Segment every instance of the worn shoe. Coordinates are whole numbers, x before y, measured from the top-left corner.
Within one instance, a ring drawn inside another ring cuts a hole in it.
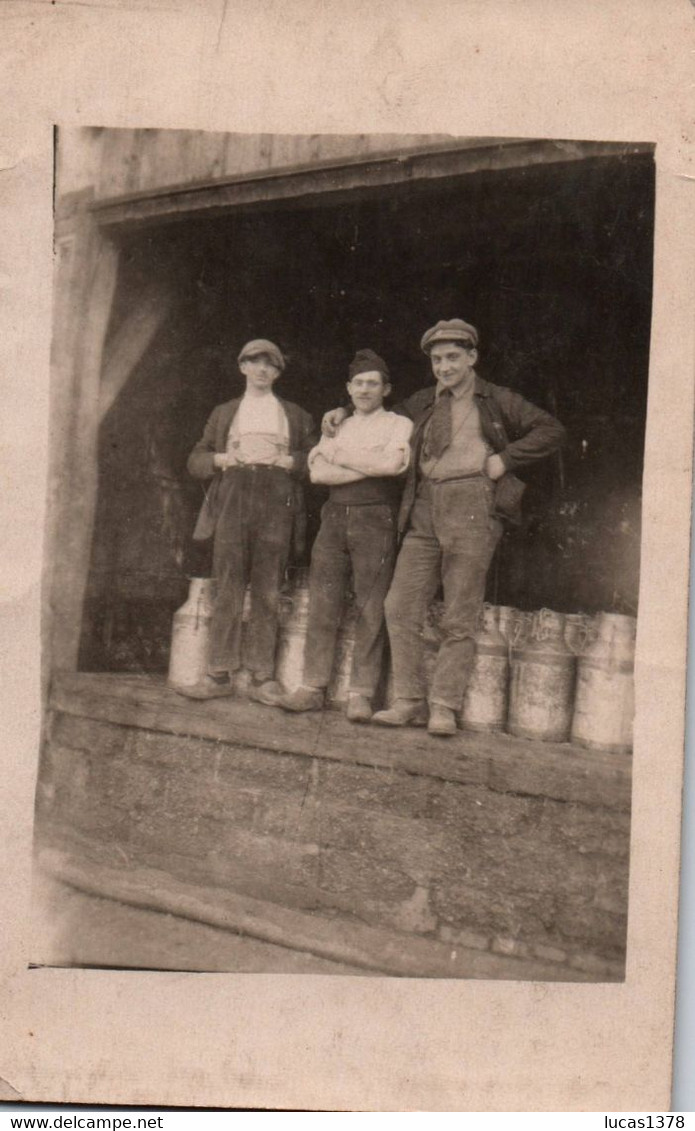
[[[188,686],[176,685],[173,689],[181,695],[194,699],[203,700],[233,695],[234,690],[228,677],[214,677],[207,675],[196,684]]]
[[[370,700],[366,696],[356,693],[350,693],[348,697],[348,701],[346,709],[346,717],[350,722],[365,723],[371,721],[372,717],[372,712]]]
[[[390,708],[375,713],[370,721],[379,725],[398,727],[407,725],[418,726],[425,726],[427,722],[427,709],[425,700],[396,699]]]
[[[272,680],[265,680],[257,681],[254,679],[248,684],[247,694],[250,699],[266,705],[277,706],[280,702],[285,693],[283,687],[278,681]]]
[[[438,704],[433,704],[430,709],[430,713],[428,725],[428,733],[437,736],[450,736],[457,733],[457,725],[455,713],[451,708]]]
[[[284,710],[298,712],[320,710],[324,707],[324,690],[320,688],[299,687],[292,692],[285,693],[279,700],[279,704]]]

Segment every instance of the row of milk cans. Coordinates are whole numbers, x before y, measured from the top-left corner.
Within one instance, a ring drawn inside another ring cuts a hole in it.
[[[634,707],[634,660],[636,619],[614,613],[562,614],[545,609],[529,613],[506,606],[485,605],[482,612],[473,666],[459,720],[461,728],[479,732],[506,732],[529,739],[559,743],[569,741],[600,750],[623,752],[631,750]],[[196,683],[206,671],[214,583],[208,579],[191,579],[188,601],[174,616],[168,683],[180,687]],[[308,570],[298,570],[292,591],[281,598],[280,628],[275,676],[289,692],[301,685],[308,616]],[[327,705],[340,710],[348,699],[356,610],[348,601],[338,633],[335,661],[327,691]],[[441,601],[432,603],[424,630],[424,676],[429,683],[440,642]],[[390,675],[385,694],[387,704],[393,698]],[[248,619],[248,593],[244,619]]]
[[[505,730],[512,735],[541,741],[562,742],[570,741],[587,747],[614,752],[629,752],[632,747],[634,704],[634,665],[636,621],[633,617],[612,613],[586,614],[560,614],[547,609],[527,613],[509,607],[485,605],[476,644],[476,654],[460,720],[466,729],[485,731]]]

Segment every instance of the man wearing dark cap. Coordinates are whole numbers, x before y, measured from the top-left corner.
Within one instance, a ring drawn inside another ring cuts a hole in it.
[[[305,525],[302,479],[306,477],[308,452],[316,442],[312,419],[301,407],[276,397],[272,389],[285,367],[285,358],[276,344],[263,338],[248,342],[238,355],[239,368],[246,381],[245,394],[215,408],[188,460],[188,470],[196,479],[211,480],[193,537],[202,540],[213,536],[213,573],[216,591],[211,632],[208,675],[200,684],[181,692],[194,698],[208,699],[233,693],[233,676],[243,665],[250,673],[249,697],[272,705],[283,689],[273,680],[279,592],[293,537],[302,534]],[[242,656],[242,613],[247,585],[250,589],[250,617]]]
[[[383,602],[391,581],[396,553],[397,514],[403,476],[409,464],[411,423],[406,417],[384,410],[383,403],[391,388],[387,364],[371,350],[359,350],[350,366],[347,387],[355,412],[338,427],[334,438],[323,437],[308,457],[311,481],[330,486],[330,496],[322,511],[321,526],[312,550],[308,622],[302,687],[282,697],[279,704],[288,711],[320,710],[332,672],[337,635],[348,577],[352,573],[356,613],[355,642],[346,715],[353,722],[367,722],[371,718],[373,697],[380,677],[385,637]]]
[[[399,514],[399,533],[404,535],[385,609],[393,666],[394,700],[390,708],[373,715],[373,722],[388,726],[427,725],[430,734],[445,736],[457,733],[456,713],[461,709],[475,651],[475,634],[484,597],[487,571],[502,530],[502,522],[520,523],[520,500],[524,485],[513,474],[516,469],[545,458],[563,444],[564,428],[556,419],[511,390],[487,382],[476,374],[478,335],[475,327],[458,318],[439,322],[424,334],[420,347],[430,358],[435,384],[412,395],[400,408],[413,422],[410,465]],[[423,631],[427,610],[441,584],[444,600],[440,645],[429,690],[425,684]],[[325,418],[324,427],[331,429],[346,412],[336,409]]]

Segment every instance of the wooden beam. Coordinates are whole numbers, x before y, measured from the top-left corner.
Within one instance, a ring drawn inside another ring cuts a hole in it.
[[[197,214],[222,214],[234,208],[277,202],[325,203],[345,192],[371,193],[386,186],[411,185],[480,173],[600,158],[614,159],[653,153],[653,146],[642,142],[633,144],[539,140],[500,141],[489,139],[474,145],[470,143],[359,159],[315,163],[294,168],[270,169],[249,175],[214,180],[207,183],[171,185],[153,191],[99,201],[92,206],[98,224],[105,226],[131,226],[192,217]]]
[[[48,614],[48,642],[51,667],[74,669],[77,665],[83,603],[88,577],[97,488],[97,450],[99,415],[99,394],[103,350],[118,272],[118,250],[84,211],[75,218],[66,293],[56,306],[53,384],[55,392],[56,415],[50,420],[54,453],[51,463],[52,480],[49,491],[52,533],[47,546],[46,569],[52,569]]]

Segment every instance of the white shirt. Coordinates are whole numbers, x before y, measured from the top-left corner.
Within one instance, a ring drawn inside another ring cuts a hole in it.
[[[319,453],[329,462],[333,462],[335,453],[339,447],[349,461],[349,453],[353,451],[363,456],[371,452],[380,454],[398,450],[402,455],[402,465],[399,470],[398,475],[407,469],[410,457],[410,441],[413,425],[408,418],[386,410],[382,407],[368,414],[355,413],[344,420],[339,426],[335,437],[322,436],[318,445],[311,450],[308,457],[309,470]]]
[[[271,393],[261,396],[251,396],[247,393],[243,396],[230,428],[227,445],[227,451],[243,463],[274,464],[278,455],[289,454],[289,424],[284,410],[278,399]]]

